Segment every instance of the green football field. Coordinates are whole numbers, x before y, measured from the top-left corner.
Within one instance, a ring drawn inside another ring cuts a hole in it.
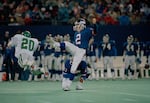
[[[0,85],[0,103],[150,103],[150,79],[140,79],[138,80],[123,80],[125,81],[120,80],[116,80],[114,81],[110,80],[106,81],[102,80],[96,81],[86,81],[85,86],[84,84],[85,89],[80,91],[75,89],[76,82],[74,82],[71,88],[71,91],[63,91],[61,88],[61,82],[52,82],[48,81],[34,82],[1,82]]]

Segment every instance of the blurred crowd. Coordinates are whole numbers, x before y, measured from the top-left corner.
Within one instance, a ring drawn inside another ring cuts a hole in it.
[[[149,23],[150,17],[150,1],[148,0],[1,0],[0,3],[0,24],[3,25],[25,25],[42,24],[63,25],[73,24],[78,18],[84,18],[88,21],[89,25],[92,21],[92,17],[96,18],[97,23],[103,25],[116,25],[145,24]]]

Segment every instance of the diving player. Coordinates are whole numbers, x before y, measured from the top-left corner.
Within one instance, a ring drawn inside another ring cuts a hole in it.
[[[35,70],[40,69],[43,73],[44,71],[44,69],[42,69],[36,66],[34,62],[34,58],[33,56],[34,50],[35,52],[37,48],[39,43],[37,39],[33,38],[31,38],[31,33],[29,31],[26,31],[22,32],[22,34],[17,34],[12,37],[10,42],[8,43],[8,47],[13,46],[15,46],[15,56],[18,60],[18,63],[21,68],[24,68],[24,70],[28,69],[32,71],[33,70]]]
[[[123,56],[123,60],[125,64],[125,68],[124,75],[126,75],[122,78],[125,79],[127,76],[128,78],[129,79],[135,79],[136,75],[135,77],[136,71],[135,64],[135,60],[138,48],[136,44],[132,41],[134,41],[134,39],[133,35],[129,35],[127,38],[127,42],[124,43],[124,47],[123,51],[124,49]]]

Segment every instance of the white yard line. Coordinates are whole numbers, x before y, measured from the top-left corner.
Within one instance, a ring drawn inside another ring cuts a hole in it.
[[[125,98],[122,100],[129,102],[136,102],[137,100],[129,98]]]
[[[54,103],[50,101],[38,100],[38,101],[35,102],[39,103]]]
[[[150,95],[142,94],[135,94],[131,93],[119,92],[115,92],[113,93],[118,93],[119,94],[132,96],[141,97],[150,98]]]
[[[83,99],[85,100],[82,100],[82,102],[89,103],[95,103],[95,101],[87,99]]]

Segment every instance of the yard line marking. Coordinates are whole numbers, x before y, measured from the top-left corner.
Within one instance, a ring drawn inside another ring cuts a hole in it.
[[[128,95],[132,96],[143,97],[150,98],[150,95],[140,94],[127,93],[123,92],[113,92],[116,93],[124,95]]]
[[[132,102],[136,102],[138,100],[127,98],[122,99],[125,101],[127,101],[130,102],[128,101]]]
[[[39,103],[54,103],[50,101],[39,100],[41,101],[36,101]]]
[[[85,99],[81,101],[83,102],[90,103],[94,103],[94,101],[93,100]]]

